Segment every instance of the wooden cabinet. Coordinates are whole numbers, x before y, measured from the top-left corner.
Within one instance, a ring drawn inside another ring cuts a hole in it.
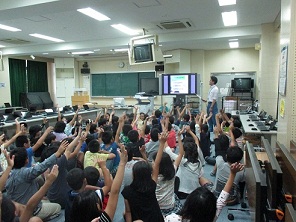
[[[72,101],[72,106],[77,105],[81,106],[89,102],[89,95],[75,95],[71,97]]]

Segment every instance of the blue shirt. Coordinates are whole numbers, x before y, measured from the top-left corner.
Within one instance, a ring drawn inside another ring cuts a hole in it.
[[[33,148],[31,147],[27,148],[26,150],[28,158],[28,162],[29,161],[27,165],[26,164],[26,168],[27,166],[28,168],[32,166],[33,157],[34,155]]]
[[[102,144],[101,147],[101,149],[107,151],[116,155],[115,159],[114,157],[113,167],[117,167],[119,164],[120,160],[120,156],[117,150],[118,146],[116,142],[113,142],[110,146],[106,147],[107,146],[106,144]]]

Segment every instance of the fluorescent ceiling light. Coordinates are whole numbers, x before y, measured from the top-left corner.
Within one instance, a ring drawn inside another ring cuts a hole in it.
[[[111,26],[116,29],[129,35],[138,35],[139,33],[138,31],[134,30],[131,29],[124,25],[120,24],[115,24],[111,25]]]
[[[229,42],[229,47],[232,48],[238,48],[239,46],[239,42]]]
[[[91,54],[95,52],[92,51],[82,51],[78,52],[71,52],[72,55],[78,55],[87,54]]]
[[[232,11],[230,12],[222,12],[222,17],[224,25],[225,26],[232,26],[237,25],[237,13],[236,11]]]
[[[16,28],[4,25],[0,24],[0,29],[1,29],[14,32],[21,31],[23,30]]]
[[[29,34],[29,35],[34,37],[43,39],[55,42],[64,42],[64,40],[59,39],[52,37],[36,33],[32,34]]]
[[[110,18],[99,12],[89,7],[87,8],[77,9],[77,11],[82,13],[99,21],[103,21],[110,20]]]
[[[0,45],[0,48],[6,47],[4,45]]]
[[[120,52],[124,52],[130,50],[127,48],[123,48],[121,49],[112,49],[109,51]]]
[[[218,0],[219,4],[219,6],[236,5],[234,4],[236,4],[236,0]]]

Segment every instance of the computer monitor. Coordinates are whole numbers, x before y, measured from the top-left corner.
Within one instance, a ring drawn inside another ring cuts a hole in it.
[[[245,144],[247,145],[246,160],[245,166],[246,178],[246,187],[247,191],[251,217],[253,221],[257,222],[266,221],[266,215],[267,193],[267,187],[265,175],[264,175],[260,166],[254,150],[253,145],[248,142]]]
[[[283,173],[283,190],[284,194],[289,194],[292,198],[292,204],[295,210],[296,208],[296,161],[293,157],[292,155],[284,145],[278,142],[276,144],[276,157]]]
[[[4,103],[5,107],[7,108],[11,107],[10,103]]]
[[[261,140],[262,148],[266,149],[265,150],[269,160],[264,162],[265,167],[266,171],[267,193],[267,197],[268,203],[270,208],[274,208],[274,209],[278,208],[278,206],[284,207],[282,202],[281,204],[282,196],[283,173],[277,160],[275,156],[275,154],[267,139],[265,139],[262,135]]]
[[[125,100],[125,98],[120,98],[122,97],[118,98],[113,98],[113,101],[114,107],[126,107]]]

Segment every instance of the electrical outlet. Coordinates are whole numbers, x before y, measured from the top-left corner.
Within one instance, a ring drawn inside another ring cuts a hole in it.
[[[4,88],[5,87],[5,83],[0,83],[0,88]]]

